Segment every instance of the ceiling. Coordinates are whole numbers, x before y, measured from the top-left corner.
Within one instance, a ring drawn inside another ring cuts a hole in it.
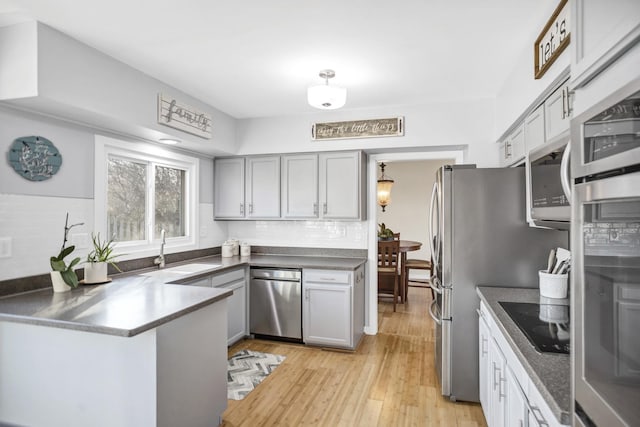
[[[297,0],[256,0],[234,1],[206,0],[159,1],[155,0],[0,0],[0,26],[36,19],[177,88],[236,118],[264,117],[317,112],[306,103],[306,87],[322,82],[317,73],[324,68],[334,69],[337,75],[330,83],[348,88],[347,109],[424,104],[434,102],[495,97],[523,49],[530,49],[535,38],[559,0],[397,0],[327,0],[320,2]]]

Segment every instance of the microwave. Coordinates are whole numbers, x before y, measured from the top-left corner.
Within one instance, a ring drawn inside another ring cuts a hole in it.
[[[553,140],[533,149],[529,152],[525,163],[526,171],[526,217],[530,226],[566,230],[570,228],[571,213],[570,180],[570,138],[568,130]]]

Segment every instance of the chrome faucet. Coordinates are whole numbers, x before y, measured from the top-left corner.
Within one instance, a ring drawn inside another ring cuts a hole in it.
[[[161,229],[161,238],[162,240],[160,248],[160,253],[158,257],[154,259],[154,264],[158,265],[159,269],[164,268],[165,266],[164,249],[165,243],[166,245],[165,234],[165,229]]]

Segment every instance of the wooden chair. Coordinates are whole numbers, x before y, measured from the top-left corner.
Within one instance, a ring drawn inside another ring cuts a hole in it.
[[[404,300],[408,299],[408,292],[409,274],[410,270],[414,269],[419,270],[428,270],[430,273],[432,269],[432,261],[423,260],[419,259],[407,259],[403,266],[402,265],[403,271],[404,283],[402,284],[404,292]],[[413,280],[416,282],[424,283],[428,283],[431,281],[428,279],[424,280]],[[431,288],[432,297],[434,297],[433,291]]]
[[[399,278],[399,240],[393,240],[389,241],[378,241],[378,295],[393,295],[393,310],[395,313],[399,292],[400,281]]]

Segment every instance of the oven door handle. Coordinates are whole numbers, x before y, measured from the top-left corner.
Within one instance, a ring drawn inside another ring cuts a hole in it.
[[[434,308],[434,307],[437,303],[437,299],[434,299],[430,304],[429,309],[429,313],[433,320],[439,325],[443,324],[442,323],[442,318],[437,316],[435,313]]]
[[[564,151],[561,162],[560,171],[560,178],[563,191],[564,192],[568,202],[571,203],[571,199],[570,170],[570,143],[568,143]]]

